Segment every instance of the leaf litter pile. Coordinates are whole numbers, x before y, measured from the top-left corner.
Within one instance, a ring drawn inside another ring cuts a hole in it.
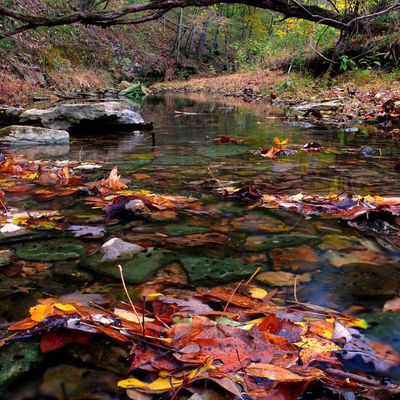
[[[40,348],[43,353],[52,353],[72,343],[87,347],[95,337],[104,337],[130,349],[131,376],[117,383],[131,399],[170,398],[174,399],[205,391],[209,386],[215,387],[228,398],[243,399],[297,399],[315,386],[322,387],[347,399],[387,399],[400,393],[399,387],[388,379],[380,379],[400,364],[400,357],[392,347],[369,339],[361,331],[367,327],[365,321],[328,309],[296,301],[287,305],[277,291],[268,292],[251,284],[250,280],[235,286],[215,287],[209,290],[180,288],[156,287],[146,284],[135,300],[112,309],[106,309],[98,304],[52,298],[43,299],[29,310],[30,316],[7,327],[9,335],[0,342],[1,346],[8,346],[21,339],[32,337],[40,339]],[[99,219],[95,219],[96,226],[81,226],[69,224],[68,218],[53,210],[28,211],[9,206],[7,200],[34,197],[40,199],[79,195],[85,204],[103,210],[103,222],[107,224],[134,219],[162,220],[174,218],[179,211],[195,214],[206,213],[198,201],[191,197],[158,194],[145,190],[131,190],[114,167],[108,177],[92,179],[101,165],[86,163],[26,161],[17,157],[9,157],[0,162],[1,234],[12,234],[22,229],[37,230],[71,231],[74,236],[102,237],[104,229],[98,226]],[[251,202],[250,207],[283,208],[309,218],[314,215],[354,221],[376,214],[397,217],[400,212],[400,199],[365,196],[341,195],[319,196],[266,194],[251,186],[239,188],[221,186],[216,189],[226,198]],[[287,154],[286,141],[276,139],[272,148],[261,152],[262,156],[272,159]],[[239,143],[237,139],[222,137],[221,143]],[[197,242],[207,240],[204,234]],[[314,143],[311,150],[319,151]],[[189,238],[185,246],[192,245]],[[217,239],[213,233],[212,244]]]
[[[32,336],[40,338],[40,350],[45,353],[56,351],[62,347],[73,343],[85,346],[96,336],[101,335],[130,348],[130,377],[119,381],[118,386],[127,390],[128,397],[134,399],[167,398],[179,398],[196,393],[202,394],[209,386],[218,388],[227,398],[244,399],[297,399],[313,385],[319,385],[348,399],[386,399],[400,392],[400,388],[387,379],[383,380],[354,369],[384,373],[399,364],[400,357],[391,347],[369,339],[360,330],[366,327],[366,322],[342,313],[309,304],[295,302],[286,306],[276,291],[268,292],[251,284],[249,281],[235,286],[215,287],[208,290],[165,289],[167,293],[153,292],[161,287],[148,285],[143,287],[135,302],[129,297],[129,303],[113,309],[106,309],[94,303],[85,304],[53,298],[43,299],[29,310],[29,317],[8,326],[9,336],[2,341],[2,345]]]

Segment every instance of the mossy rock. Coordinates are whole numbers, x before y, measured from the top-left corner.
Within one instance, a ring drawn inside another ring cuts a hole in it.
[[[124,278],[127,282],[137,284],[146,282],[148,280],[158,271],[169,264],[177,260],[177,256],[173,252],[161,249],[155,248],[150,251],[143,253],[139,253],[132,255],[128,255],[124,260],[124,256],[116,261],[108,262],[102,261],[103,254],[98,252],[88,257],[81,262],[80,266],[95,272],[101,275],[103,275],[120,280],[121,278],[118,265],[122,265]]]
[[[246,250],[251,251],[260,251],[271,250],[275,248],[295,247],[301,245],[318,241],[319,238],[317,236],[307,235],[281,234],[279,235],[251,236],[247,238],[245,245]]]
[[[180,261],[187,273],[191,283],[195,283],[207,285],[212,285],[223,282],[237,280],[251,276],[259,267],[263,268],[263,264],[251,263],[246,263],[233,258],[225,258],[221,259],[205,257],[187,256],[182,256]]]
[[[3,347],[0,352],[0,387],[4,388],[8,386],[21,376],[23,374],[33,369],[42,362],[43,356],[40,354],[39,345],[31,341],[16,341],[9,345]]]
[[[16,247],[16,255],[20,258],[25,260],[46,262],[53,261],[61,261],[73,259],[81,257],[84,255],[84,249],[82,245],[71,242],[70,243],[63,241],[46,241],[42,242],[38,242],[18,244]]]
[[[182,236],[194,234],[198,234],[205,233],[209,232],[209,229],[204,227],[194,226],[182,224],[170,224],[172,225],[168,225],[163,228],[163,232],[170,236]]]

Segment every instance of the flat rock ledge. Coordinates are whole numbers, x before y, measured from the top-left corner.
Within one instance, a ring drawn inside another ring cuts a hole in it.
[[[64,144],[69,143],[69,134],[66,130],[51,129],[33,126],[12,125],[5,128],[0,129],[0,142],[19,146],[53,144]]]
[[[107,101],[109,102],[71,104],[71,103],[61,104],[48,109],[29,109],[25,110],[17,108],[6,108],[0,109],[0,124],[4,125],[23,125],[38,126],[51,129],[66,130],[70,132],[84,129],[88,130],[101,131],[108,129],[151,129],[150,124],[146,124],[142,117],[138,111],[139,106],[131,105],[121,101]]]

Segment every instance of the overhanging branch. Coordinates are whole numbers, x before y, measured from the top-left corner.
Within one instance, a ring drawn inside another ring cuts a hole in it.
[[[296,0],[168,0],[151,0],[144,3],[131,4],[114,9],[97,9],[81,10],[60,16],[40,15],[14,10],[0,5],[0,16],[9,18],[21,24],[15,28],[0,34],[0,39],[18,34],[25,31],[42,27],[52,27],[77,23],[107,27],[114,25],[125,25],[142,23],[158,19],[172,9],[190,7],[204,7],[221,3],[232,4],[242,4],[275,11],[283,14],[284,18],[296,18],[308,20],[324,25],[333,27],[343,31],[352,32],[355,28],[359,29],[367,21],[400,8],[399,0],[387,9],[371,14],[359,15],[348,13],[341,13],[335,8],[330,9]],[[136,13],[139,17],[133,18]],[[104,2],[97,3],[102,5]]]

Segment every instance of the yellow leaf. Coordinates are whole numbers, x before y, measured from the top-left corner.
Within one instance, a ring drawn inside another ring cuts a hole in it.
[[[151,293],[147,295],[146,296],[146,302],[149,301],[151,302],[152,301],[161,296],[162,296],[162,293]]]
[[[367,329],[368,327],[368,323],[366,320],[357,318],[352,319],[348,320],[341,320],[346,326],[355,327],[363,329]]]
[[[118,381],[118,386],[125,389],[136,389],[140,391],[151,393],[161,393],[169,391],[182,385],[183,383],[183,379],[176,378],[172,377],[166,378],[158,378],[154,381],[150,383],[143,382],[135,378],[131,378],[124,380]]]
[[[255,287],[250,287],[249,290],[250,296],[256,299],[262,299],[266,297],[267,295],[267,291],[261,288]]]
[[[249,330],[255,325],[261,324],[264,320],[265,322],[266,317],[262,317],[249,321],[244,325],[240,327],[240,329],[245,330]]]
[[[77,311],[75,307],[74,306],[70,304],[65,304],[57,303],[53,305],[58,309],[65,312],[73,312]]]
[[[302,341],[293,343],[295,345],[303,349],[310,349],[315,353],[320,353],[329,352],[337,350],[340,350],[340,347],[333,343],[328,341],[319,340],[315,338],[302,336]]]
[[[53,304],[39,304],[39,305],[31,307],[29,311],[31,315],[31,319],[36,322],[41,322],[45,319],[52,314],[53,308]]]

